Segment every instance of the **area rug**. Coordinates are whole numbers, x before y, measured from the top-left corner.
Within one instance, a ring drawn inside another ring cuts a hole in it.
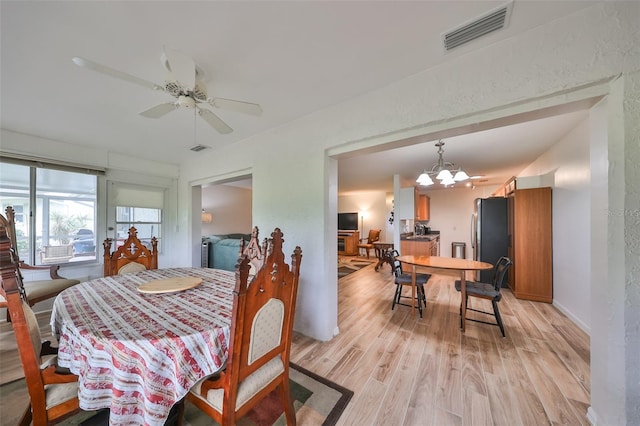
[[[294,401],[297,423],[301,425],[335,425],[353,395],[353,392],[337,384],[315,374],[291,362],[290,375],[291,390]],[[277,394],[273,392],[255,408],[237,422],[237,426],[285,426],[286,422]],[[19,401],[18,406],[23,406],[23,401],[28,397],[25,383],[23,379],[0,386],[0,395],[2,402],[0,409],[1,425],[16,424],[22,412],[22,408],[13,413],[10,407],[16,407],[10,401]],[[92,413],[82,413],[59,424],[66,426],[108,426],[108,411],[103,411],[96,415]],[[205,426],[216,425],[216,423],[194,406],[185,402],[184,426]]]
[[[371,260],[373,259],[352,258],[354,259],[344,258],[340,258],[338,264],[338,279],[342,278],[367,266],[368,266],[377,261],[377,259]]]

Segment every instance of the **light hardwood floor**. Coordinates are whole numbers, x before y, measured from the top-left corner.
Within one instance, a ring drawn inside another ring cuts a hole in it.
[[[515,299],[509,290],[504,291],[500,307],[508,336],[503,339],[497,327],[468,321],[465,334],[460,332],[458,310],[460,297],[453,287],[454,276],[433,275],[425,289],[428,303],[423,319],[410,317],[410,307],[400,306],[391,311],[391,301],[395,288],[388,264],[376,273],[372,264],[339,280],[339,326],[341,333],[329,342],[320,342],[296,333],[292,349],[292,361],[353,391],[354,395],[338,425],[494,425],[589,424],[585,418],[590,399],[589,337],[551,305]],[[21,367],[16,352],[11,348],[9,328],[4,324],[0,325],[1,378]],[[470,299],[470,305],[491,311],[491,306],[487,301]],[[48,316],[43,314],[38,316],[44,333],[48,332]]]
[[[588,424],[586,413],[590,399],[589,337],[550,304],[516,300],[508,289],[499,304],[508,337],[502,338],[498,327],[467,321],[464,335],[459,328],[459,294],[453,287],[454,277],[434,274],[426,287],[427,309],[422,318],[410,316],[410,307],[398,306],[392,312],[391,301],[395,288],[389,266],[385,265],[378,273],[370,266],[339,280],[339,326],[341,333],[329,342],[323,343],[297,334],[291,351],[293,361],[354,391],[354,396],[340,420],[339,425],[492,425]],[[470,305],[491,312],[490,301],[470,299]]]

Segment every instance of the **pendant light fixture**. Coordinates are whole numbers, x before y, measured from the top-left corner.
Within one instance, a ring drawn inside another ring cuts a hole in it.
[[[469,177],[465,171],[461,168],[457,168],[454,163],[443,161],[443,151],[444,142],[440,140],[435,144],[438,148],[438,153],[439,157],[438,162],[433,165],[430,170],[425,169],[416,180],[417,183],[423,186],[428,186],[434,184],[433,177],[441,182],[439,183],[446,186],[469,179]]]

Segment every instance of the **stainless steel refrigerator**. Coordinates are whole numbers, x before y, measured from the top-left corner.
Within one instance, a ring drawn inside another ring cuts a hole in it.
[[[494,198],[480,199],[475,199],[474,212],[472,216],[471,231],[471,243],[473,251],[474,260],[495,264],[501,256],[508,256],[508,246],[509,242],[508,231],[508,209],[507,198],[499,197]],[[476,281],[491,283],[493,278],[493,270],[485,270],[478,273],[476,277]],[[507,279],[503,283],[503,287],[507,287]]]

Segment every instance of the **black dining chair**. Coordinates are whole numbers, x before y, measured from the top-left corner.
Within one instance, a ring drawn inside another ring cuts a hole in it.
[[[493,278],[492,283],[485,283],[473,281],[466,281],[466,297],[464,301],[466,309],[477,312],[489,315],[494,315],[496,323],[470,318],[465,318],[466,320],[493,325],[497,325],[500,329],[503,337],[505,337],[505,332],[498,306],[498,302],[502,299],[501,290],[502,284],[509,268],[514,263],[508,257],[502,256],[496,263],[493,270]],[[494,312],[492,313],[467,307],[468,297],[470,296],[491,300]],[[457,291],[461,292],[461,280],[455,280],[455,287]],[[462,310],[460,307],[460,317],[462,322]]]
[[[396,249],[391,252],[392,264],[392,270],[395,278],[394,280],[396,288],[392,304],[392,311],[396,305],[411,306],[411,304],[405,303],[401,303],[401,298],[407,298],[412,299],[412,296],[403,296],[402,291],[405,286],[411,287],[413,285],[411,273],[404,273],[402,269],[402,263],[397,259],[398,253]],[[426,298],[424,286],[431,276],[430,274],[416,273],[416,294],[417,300],[411,300],[411,303],[415,304],[416,302],[420,317],[422,318],[422,313],[423,305],[426,310]]]

